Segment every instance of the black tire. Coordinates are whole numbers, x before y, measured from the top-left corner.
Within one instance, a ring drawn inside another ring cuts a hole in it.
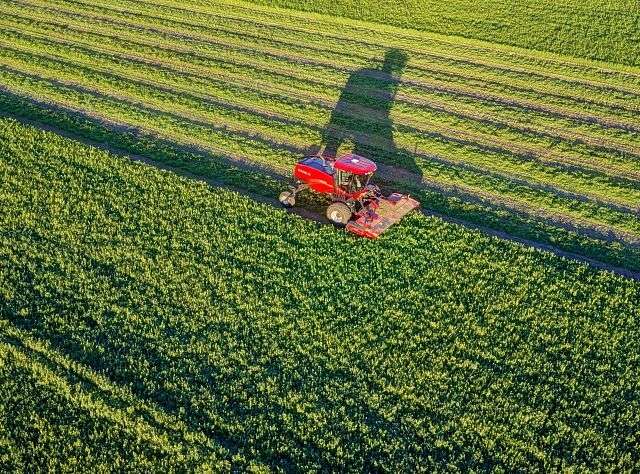
[[[280,193],[279,198],[280,203],[286,207],[291,207],[295,205],[295,194],[291,191],[282,191],[284,192]]]
[[[328,219],[333,223],[337,225],[342,226],[346,225],[352,216],[352,212],[350,208],[345,204],[341,202],[336,202],[328,206],[326,214]]]

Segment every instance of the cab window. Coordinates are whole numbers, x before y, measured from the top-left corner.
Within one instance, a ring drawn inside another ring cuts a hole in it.
[[[335,175],[335,182],[337,186],[341,187],[346,189],[349,186],[351,174],[341,170],[336,170]]]

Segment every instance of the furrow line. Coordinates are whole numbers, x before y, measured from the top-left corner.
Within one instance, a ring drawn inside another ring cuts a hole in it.
[[[117,94],[110,90],[98,89],[92,84],[88,89],[86,84],[58,79],[44,78],[39,75],[35,77],[51,81],[84,93],[95,94],[120,101],[126,103],[130,106],[147,109],[157,114],[169,114],[177,120],[188,120],[191,124],[210,128],[215,132],[227,134],[231,133],[251,141],[263,142],[265,146],[275,147],[297,155],[304,153],[304,149],[281,135],[278,142],[253,132],[250,127],[240,128],[236,126],[230,126],[227,121],[222,125],[204,115],[194,115],[192,111],[188,109],[176,112],[175,104],[171,103],[164,106],[155,103],[153,109],[149,109],[148,99],[130,94]],[[469,164],[462,160],[442,157],[429,154],[417,153],[416,156],[423,158],[432,163],[436,162],[446,167],[460,168],[478,175],[490,176],[535,190],[542,191],[563,197],[567,199],[580,201],[586,203],[594,202],[600,205],[606,206],[618,212],[627,213],[633,213],[637,210],[614,202],[609,199],[603,200],[603,197],[589,196],[580,194],[547,184],[532,182],[523,175],[519,177],[512,172],[508,174],[487,168]],[[364,135],[358,139],[363,143],[371,143],[377,147],[381,146],[369,136]]]
[[[360,54],[350,50],[336,54],[335,50],[289,39],[275,39],[271,29],[269,35],[260,34],[260,29],[251,34],[245,30],[232,29],[221,25],[205,26],[201,24],[141,13],[111,9],[105,6],[97,7],[101,10],[107,10],[125,16],[136,15],[148,19],[162,20],[175,23],[183,27],[184,30],[161,27],[152,21],[147,20],[146,24],[151,26],[142,26],[139,18],[132,22],[117,20],[108,15],[84,14],[76,11],[50,7],[34,1],[16,0],[17,3],[38,7],[56,14],[74,15],[92,21],[99,20],[100,23],[109,23],[142,31],[151,31],[157,34],[166,34],[177,38],[207,42],[220,36],[196,34],[192,31],[197,30],[217,33],[222,32],[227,36],[235,36],[244,39],[243,43],[258,40],[280,45],[286,48],[298,48],[305,52],[312,51],[331,56],[335,63],[335,58],[356,58],[359,62],[370,61],[373,56]],[[429,58],[429,65],[419,64],[413,56],[407,71],[414,69],[430,73],[443,73],[447,63],[457,62],[463,65],[481,68],[488,72],[497,71],[501,73],[520,75],[521,79],[530,81],[531,75],[542,79],[562,82],[569,86],[583,86],[588,88],[592,94],[576,97],[565,94],[555,94],[555,96],[580,101],[593,102],[600,105],[613,106],[632,112],[638,111],[640,106],[631,108],[626,102],[611,102],[611,96],[606,103],[593,101],[592,93],[598,90],[621,93],[640,98],[640,91],[618,87],[605,83],[596,84],[576,78],[560,77],[547,77],[541,72],[511,69],[500,65],[483,63],[465,58],[439,55],[422,51],[413,55]],[[485,80],[498,84],[511,85],[499,75]],[[438,69],[433,69],[432,60],[447,61]],[[547,90],[534,88],[530,89],[540,94],[548,94]],[[449,68],[449,72],[459,75],[456,70]],[[233,21],[233,17],[225,17],[225,21]],[[384,49],[380,47],[378,53],[383,53]]]

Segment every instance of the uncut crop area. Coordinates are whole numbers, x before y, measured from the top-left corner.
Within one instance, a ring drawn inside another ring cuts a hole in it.
[[[213,1],[160,1],[106,0],[98,3],[80,0],[0,0],[0,109],[6,114],[39,123],[119,149],[128,147],[118,136],[126,134],[199,156],[198,172],[205,177],[221,178],[220,172],[202,166],[203,161],[252,170],[286,182],[295,160],[338,135],[341,146],[352,146],[379,162],[381,183],[419,196],[425,211],[595,260],[633,271],[640,271],[640,68],[573,58],[473,40],[227,0]]]

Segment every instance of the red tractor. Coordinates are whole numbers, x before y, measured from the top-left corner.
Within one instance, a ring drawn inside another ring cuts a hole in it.
[[[326,214],[328,219],[336,225],[345,226],[348,231],[367,238],[376,238],[389,227],[400,220],[403,216],[419,206],[419,202],[406,195],[394,193],[384,198],[377,186],[368,184],[377,167],[374,162],[366,158],[353,154],[347,154],[335,159],[318,156],[309,156],[299,161],[294,168],[295,185],[280,194],[279,199],[282,204],[288,207],[295,206],[296,194],[306,189],[330,196],[332,203],[328,206]]]

